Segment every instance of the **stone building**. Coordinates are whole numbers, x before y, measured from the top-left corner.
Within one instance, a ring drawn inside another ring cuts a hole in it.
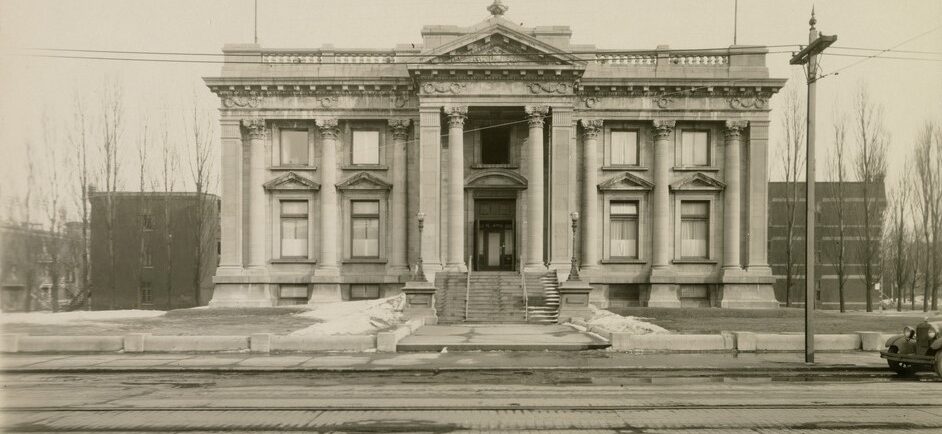
[[[764,46],[738,46],[715,50],[612,50],[572,44],[569,26],[524,27],[502,17],[507,8],[498,1],[488,8],[493,17],[468,27],[432,25],[422,28],[422,42],[385,49],[276,49],[244,44],[224,46],[225,62],[219,76],[204,78],[209,89],[219,96],[222,137],[222,253],[212,306],[268,306],[279,303],[333,301],[393,295],[412,277],[420,257],[426,277],[437,286],[440,301],[452,287],[467,304],[477,285],[512,285],[512,272],[522,270],[533,283],[566,280],[573,254],[580,258],[582,279],[592,284],[594,303],[655,306],[776,307],[766,249],[769,100],[786,81],[769,77]],[[572,214],[578,212],[576,249],[573,253]],[[421,239],[415,216],[425,215]]]
[[[35,224],[20,224],[8,223],[0,224],[0,311],[5,312],[64,310],[75,308],[72,304],[82,291],[81,278],[81,222],[68,222],[55,231],[44,229]]]

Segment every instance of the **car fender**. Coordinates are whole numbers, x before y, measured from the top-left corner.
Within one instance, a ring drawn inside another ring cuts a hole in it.
[[[942,346],[942,338],[936,338],[934,342],[929,347],[933,350],[939,350]]]
[[[886,341],[885,346],[887,348],[891,346],[899,340],[901,339],[905,340],[905,337],[901,334],[897,335],[895,335],[890,338]]]

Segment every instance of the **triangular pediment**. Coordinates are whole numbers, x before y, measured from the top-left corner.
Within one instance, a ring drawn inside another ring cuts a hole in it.
[[[673,191],[720,191],[726,188],[726,184],[708,175],[701,172],[696,172],[670,185],[670,189]]]
[[[378,177],[367,172],[360,172],[337,184],[336,187],[340,190],[390,190],[393,185]]]
[[[320,184],[314,181],[300,175],[294,172],[289,172],[267,182],[263,186],[266,191],[282,191],[287,190],[292,191],[303,190],[307,190],[311,191],[320,189]]]
[[[488,20],[489,25],[433,49],[421,62],[431,64],[464,64],[524,65],[572,65],[584,66],[585,62],[577,57],[532,36],[514,29],[515,25],[502,18]]]
[[[652,190],[654,186],[653,183],[630,172],[625,173],[614,177],[599,184],[597,188],[601,191],[633,191],[641,190],[645,191]]]
[[[474,173],[465,179],[465,188],[472,189],[516,189],[521,190],[527,188],[527,179],[516,173],[508,170],[492,169]]]

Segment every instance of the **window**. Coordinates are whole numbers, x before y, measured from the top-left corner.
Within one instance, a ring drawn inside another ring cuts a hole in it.
[[[710,203],[707,201],[681,201],[681,258],[706,259],[709,257],[709,219]]]
[[[709,139],[709,134],[705,131],[683,131],[682,136],[681,166],[707,166],[710,164]]]
[[[278,305],[291,305],[306,304],[308,297],[308,289],[307,285],[279,285],[279,294]]]
[[[361,284],[352,284],[350,287],[350,295],[349,299],[352,300],[379,299],[379,285]]]
[[[304,258],[308,257],[308,201],[281,201],[281,212],[280,216],[281,224],[281,257],[286,258]]]
[[[379,201],[354,201],[350,204],[352,209],[351,216],[352,240],[352,257],[357,258],[379,258]]]
[[[613,258],[638,258],[638,235],[639,231],[638,224],[638,202],[616,202],[612,201],[610,205],[610,256]]]
[[[376,165],[380,164],[379,151],[379,131],[353,131],[352,164],[357,165]]]
[[[285,166],[294,165],[309,165],[309,159],[308,130],[280,130],[281,165]]]
[[[153,267],[153,256],[151,250],[148,245],[142,245],[141,254],[141,265],[144,267]]]
[[[503,126],[497,127],[492,126],[481,129],[481,151],[480,160],[481,164],[510,164],[510,144],[511,130],[509,126]]]
[[[150,213],[145,213],[141,215],[141,220],[142,230],[147,231],[152,231],[154,228],[154,222],[153,217]]]
[[[140,289],[140,296],[141,304],[153,304],[153,296],[151,284],[150,282],[142,282]]]
[[[638,136],[636,131],[611,131],[611,165],[638,165]]]

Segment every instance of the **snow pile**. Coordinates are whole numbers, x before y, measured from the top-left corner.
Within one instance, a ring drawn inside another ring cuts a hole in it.
[[[668,330],[654,324],[643,321],[641,318],[631,316],[625,317],[606,310],[599,309],[590,305],[592,315],[590,319],[586,321],[588,325],[598,327],[613,332],[628,332],[634,334],[665,334],[670,333]]]
[[[308,327],[292,332],[291,335],[340,335],[373,334],[377,331],[401,323],[401,310],[405,303],[405,294],[382,299],[357,301],[347,301],[318,305],[311,310],[295,315],[322,321]]]
[[[136,319],[142,319],[158,317],[163,315],[167,312],[156,310],[106,310],[104,311],[83,311],[61,312],[56,313],[46,312],[6,313],[0,314],[0,324],[10,324],[14,323],[44,325],[51,325],[75,323],[87,323],[91,322]]]

